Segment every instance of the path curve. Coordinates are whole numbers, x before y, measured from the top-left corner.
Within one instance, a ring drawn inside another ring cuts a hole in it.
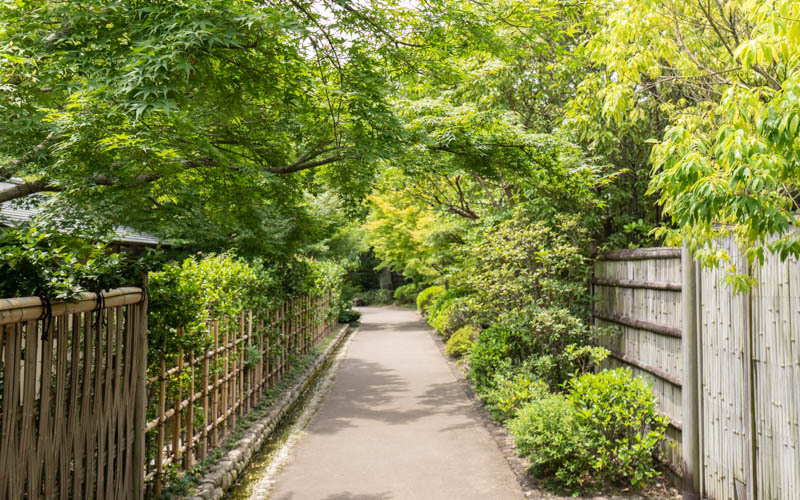
[[[270,499],[281,500],[498,499],[522,499],[524,495],[511,469],[422,322],[415,312],[406,309],[368,307],[362,309],[362,327],[353,337],[329,390],[285,467],[278,475]]]

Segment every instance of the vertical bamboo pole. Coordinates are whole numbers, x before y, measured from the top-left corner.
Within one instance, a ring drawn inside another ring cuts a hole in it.
[[[276,316],[275,310],[268,312],[265,320],[262,320],[262,344],[264,347],[264,358],[265,362],[264,367],[264,372],[267,378],[262,390],[262,395],[266,394],[266,390],[272,387],[272,373],[273,369],[272,356],[272,345],[271,338],[273,327],[273,322]],[[264,329],[264,324],[268,325],[266,329]]]
[[[240,316],[240,336],[238,371],[238,414],[240,418],[244,413],[245,409],[249,407],[249,399],[245,398],[244,390],[245,386],[244,357],[247,340],[245,336],[245,315],[243,310]]]
[[[207,346],[204,351],[203,360],[202,389],[203,422],[201,430],[201,442],[198,451],[198,456],[199,460],[205,460],[208,450],[208,429],[211,414],[209,396],[209,372],[210,354]],[[210,321],[207,321],[207,329],[212,330]]]
[[[72,437],[71,449],[73,457],[82,457],[83,455],[80,427],[80,420],[86,401],[79,402],[80,391],[79,382],[79,374],[82,370],[80,349],[87,336],[81,329],[83,325],[81,321],[83,313],[77,313],[72,316],[72,345],[70,378],[70,433]],[[72,474],[72,498],[78,498],[82,496],[81,489],[83,469],[80,458],[74,468]],[[129,322],[128,327],[133,340],[135,332]],[[133,306],[129,306],[129,312],[131,311]],[[129,358],[131,347],[129,343]],[[4,498],[1,491],[0,498]],[[132,378],[136,373],[131,373]],[[88,361],[84,358],[84,363]]]
[[[743,405],[745,436],[744,464],[746,485],[746,495],[749,499],[756,500],[757,467],[755,462],[757,454],[756,441],[756,428],[755,393],[754,394],[755,385],[753,365],[754,361],[753,346],[753,340],[754,332],[752,316],[753,302],[753,292],[748,290],[742,313],[742,321],[745,326],[744,330],[746,337],[743,341],[743,382],[745,391]],[[752,266],[745,261],[748,271],[748,276],[753,277]]]
[[[136,321],[135,338],[137,383],[136,388],[136,402],[134,424],[135,428],[134,453],[134,468],[136,472],[133,479],[133,500],[143,500],[144,496],[145,445],[144,431],[146,426],[146,415],[145,411],[146,405],[147,355],[147,294],[139,307],[139,315]],[[88,484],[86,489],[87,493],[90,488]]]
[[[194,438],[194,412],[196,388],[195,379],[195,354],[191,351],[189,359],[190,368],[189,387],[190,387],[189,402],[187,410],[186,433],[186,442],[183,463],[183,467],[186,471],[193,466],[194,458],[193,442]]]
[[[157,498],[161,496],[162,492],[162,479],[163,469],[162,458],[165,436],[165,422],[164,417],[165,409],[166,387],[166,374],[165,357],[162,353],[160,361],[159,389],[158,410],[157,445],[155,461],[156,463],[156,472],[154,486],[154,494]]]
[[[257,388],[260,387],[260,373],[261,363],[259,359],[257,364],[251,363],[248,369],[248,384],[247,393],[249,396],[249,409],[255,407],[258,399],[258,393]],[[248,340],[247,345],[251,348],[250,351],[254,351],[253,347],[258,346],[259,349],[261,345],[254,342],[253,317],[253,311],[249,310],[248,317],[247,336]]]
[[[306,353],[308,353],[312,344],[313,340],[313,329],[311,319],[311,300],[310,296],[306,296],[305,303],[305,316],[304,314],[305,322],[304,333],[305,345]]]
[[[3,361],[4,376],[3,397],[4,407],[2,415],[2,424],[3,432],[0,441],[0,498],[11,498],[22,495],[15,487],[16,476],[13,464],[19,459],[15,456],[19,437],[17,431],[20,391],[19,378],[21,374],[21,354],[22,338],[21,323],[0,325],[1,342],[3,343]]]
[[[697,357],[697,292],[696,269],[693,257],[689,249],[685,247],[681,251],[682,274],[682,353],[683,371],[682,396],[683,419],[682,438],[683,466],[683,490],[682,494],[684,500],[694,500],[698,498],[699,490],[699,478],[703,471],[697,469],[700,462],[699,450],[698,391],[699,383]]]
[[[303,296],[301,300],[301,323],[300,334],[301,350],[301,354],[306,354],[308,345],[306,336],[308,332],[307,327],[307,313],[308,309],[307,302],[307,297]]]
[[[180,449],[180,436],[182,425],[182,412],[181,408],[182,402],[182,377],[184,357],[184,349],[180,346],[178,356],[178,362],[177,379],[178,383],[177,392],[175,399],[175,413],[173,418],[172,443],[172,447],[173,463],[177,463],[181,456]],[[183,337],[183,330],[182,328],[178,330],[178,337]]]
[[[278,382],[281,380],[285,372],[286,366],[285,367],[288,347],[287,339],[289,330],[287,325],[288,315],[288,303],[284,302],[281,307],[280,328],[280,334],[279,338],[280,346],[280,361]]]
[[[37,321],[33,320],[26,323],[24,359],[24,366],[22,415],[20,449],[32,451],[24,454],[23,458],[17,466],[21,468],[17,473],[17,477],[25,477],[27,466],[27,475],[29,486],[28,495],[34,498],[40,498],[42,461],[37,458],[36,414],[40,411],[49,413],[49,404],[47,400],[50,391],[42,391],[39,401],[40,408],[37,412],[37,378],[50,370],[49,360],[52,350],[51,341],[55,333],[51,331],[49,340],[41,339]],[[41,374],[37,372],[41,366]]]
[[[224,320],[223,355],[223,378],[221,411],[222,420],[221,425],[223,438],[227,433],[229,421],[227,415],[229,408],[229,398],[230,380],[229,371],[230,365],[229,361],[230,353],[230,347],[229,343],[230,339],[229,332],[229,322],[227,316]]]
[[[288,364],[290,370],[291,369],[293,358],[297,351],[296,323],[297,317],[297,303],[298,299],[296,298],[292,300],[290,307],[289,325],[290,331],[290,348]]]
[[[214,373],[211,400],[211,430],[210,445],[212,448],[218,445],[218,437],[217,420],[219,412],[219,394],[220,390],[219,385],[219,320],[216,318],[212,320],[214,341],[213,362]]]

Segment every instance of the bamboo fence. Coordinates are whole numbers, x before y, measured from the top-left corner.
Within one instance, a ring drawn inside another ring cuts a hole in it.
[[[333,329],[335,319],[329,314],[330,298],[302,297],[284,304],[276,310],[260,314],[246,311],[233,318],[207,319],[206,328],[211,345],[200,353],[179,351],[175,356],[162,356],[147,381],[149,405],[156,410],[145,426],[148,454],[145,477],[149,493],[156,497],[161,496],[167,473],[182,469],[186,470],[208,457],[211,450],[221,445],[236,427],[237,420],[264,400],[268,390],[276,386],[295,364],[297,357],[307,353]]]
[[[330,312],[331,298],[302,297],[286,303],[274,311],[259,313],[248,311],[232,318],[209,319],[205,331],[212,344],[201,352],[169,353],[147,367],[147,305],[144,292],[138,288],[124,288],[101,294],[81,294],[77,301],[47,304],[37,297],[0,299],[0,496],[0,500],[52,498],[138,499],[161,495],[167,473],[189,468],[206,457],[229,436],[242,416],[259,404],[295,365],[299,356],[307,353],[333,329],[335,318]]]
[[[757,283],[750,293],[735,294],[725,282],[726,268],[699,269],[694,289],[681,291],[696,300],[682,299],[679,288],[683,271],[678,251],[667,249],[645,249],[604,254],[596,265],[594,283],[595,321],[600,324],[618,324],[623,335],[605,342],[614,354],[610,365],[624,364],[651,380],[662,411],[671,418],[673,435],[668,439],[678,444],[664,458],[679,473],[683,450],[697,449],[697,463],[691,473],[701,498],[724,499],[763,498],[767,499],[800,498],[800,325],[800,263],[795,259],[781,261],[775,254],[767,254],[763,265],[749,264],[732,239],[722,240],[715,245],[727,251],[740,272],[748,273]],[[697,352],[696,380],[685,380],[682,373],[682,304],[696,303],[692,318],[696,317],[696,343],[690,347]],[[698,398],[691,412],[682,411],[681,387],[695,390]],[[697,415],[696,421],[682,418],[684,413]],[[696,442],[686,442],[685,437],[696,436]]]
[[[144,390],[146,359],[146,302],[141,288],[125,288],[102,294],[82,294],[77,301],[45,304],[37,297],[0,300],[0,348],[2,352],[0,373],[0,499],[91,498],[140,499],[143,491],[144,449],[135,429],[144,428]]]
[[[611,368],[621,366],[629,367],[634,375],[646,378],[651,384],[661,412],[669,418],[666,441],[661,446],[661,458],[670,469],[679,474],[681,470],[682,415],[681,406],[681,270],[680,250],[659,248],[613,251],[600,255],[596,264],[593,281],[593,314],[595,323],[599,326],[615,325],[621,330],[621,335],[603,339],[603,345],[612,352],[605,366]]]

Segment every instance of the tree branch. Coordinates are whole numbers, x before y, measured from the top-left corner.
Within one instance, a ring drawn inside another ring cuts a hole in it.
[[[6,189],[0,190],[0,203],[26,197],[32,194],[49,191],[60,191],[60,188],[44,180],[40,180],[16,185]]]
[[[264,169],[268,172],[279,175],[287,174],[309,169],[337,162],[349,158],[355,158],[352,156],[347,156],[342,154],[338,154],[321,160],[309,162],[304,162],[301,160],[285,167],[271,169],[271,168]]]

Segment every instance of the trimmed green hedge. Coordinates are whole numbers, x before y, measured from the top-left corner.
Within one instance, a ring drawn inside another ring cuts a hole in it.
[[[480,328],[473,325],[467,325],[459,329],[449,337],[446,344],[445,351],[448,356],[459,358],[460,357],[467,353],[470,343],[476,339],[480,332]]]
[[[424,289],[417,295],[416,302],[418,311],[423,315],[427,315],[431,306],[447,291],[444,286],[435,285]]]

